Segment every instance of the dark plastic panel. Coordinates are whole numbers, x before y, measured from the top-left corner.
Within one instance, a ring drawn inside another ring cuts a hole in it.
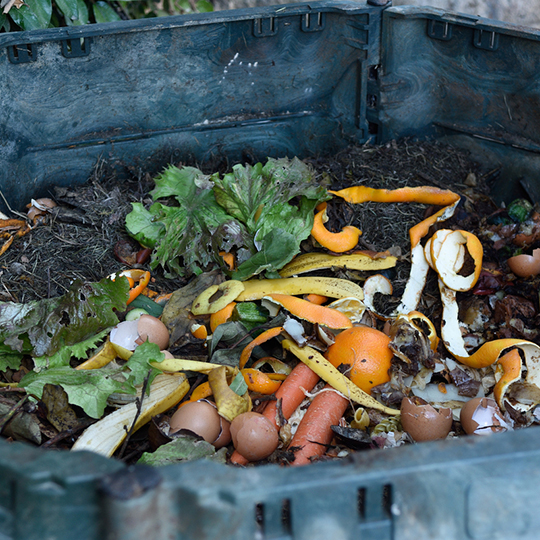
[[[502,166],[502,175],[494,191],[500,201],[520,194],[520,185],[534,201],[540,201],[540,184],[537,179],[540,161],[540,31],[476,17],[455,14],[436,9],[405,6],[388,8],[384,13],[379,113],[380,141],[407,136],[426,136],[445,137],[451,142],[471,149],[475,157],[493,168]]]
[[[20,207],[52,184],[66,185],[85,182],[98,162],[115,169],[119,173],[156,172],[170,162],[191,162],[234,161],[291,155],[304,156],[336,150],[353,141],[366,141],[368,133],[365,110],[366,76],[368,65],[379,63],[381,8],[362,3],[322,2],[223,12],[0,35],[0,187],[13,207]]]
[[[539,184],[534,172],[540,153],[539,109],[540,32],[439,10],[404,7],[387,9],[353,2],[318,2],[212,14],[0,35],[0,188],[13,206],[20,206],[52,184],[83,183],[99,160],[119,173],[157,170],[170,160],[237,160],[289,154],[303,156],[338,150],[349,142],[386,141],[395,137],[443,137],[471,149],[476,158],[503,165],[504,187],[523,187],[538,200]],[[295,469],[270,466],[243,470],[202,461],[159,469],[131,468],[93,454],[44,451],[0,439],[0,540],[221,540],[225,539],[364,540],[537,540],[540,521],[536,503],[540,494],[540,427],[508,433],[360,453],[349,460]]]

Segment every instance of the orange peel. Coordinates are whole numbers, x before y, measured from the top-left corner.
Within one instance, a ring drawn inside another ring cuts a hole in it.
[[[345,226],[339,233],[332,233],[323,225],[329,220],[325,208],[315,214],[314,221],[311,233],[313,237],[319,244],[327,249],[336,253],[341,253],[349,251],[355,247],[362,232],[358,228],[351,226]]]
[[[280,326],[268,329],[263,332],[258,336],[251,341],[242,351],[240,356],[239,365],[240,370],[244,369],[246,364],[250,358],[252,352],[255,347],[272,339],[280,335],[284,328]]]
[[[282,384],[282,380],[274,380],[267,374],[256,369],[250,368],[243,368],[241,372],[247,385],[249,390],[265,395],[270,395],[276,392]]]
[[[364,283],[364,303],[366,307],[380,318],[386,319],[389,317],[379,314],[374,305],[374,301],[376,293],[387,295],[391,295],[393,291],[393,288],[390,280],[381,274],[377,274],[368,277]]]
[[[234,310],[234,307],[238,304],[235,302],[231,302],[220,310],[210,315],[210,329],[212,333],[214,332],[219,325],[224,323],[228,321],[231,317]]]
[[[313,294],[309,294],[304,297],[305,300],[314,304],[321,305],[325,304],[328,300],[328,297],[327,297],[323,295]]]
[[[191,327],[190,331],[193,337],[197,339],[204,340],[208,337],[208,333],[207,329],[205,325],[197,324],[193,324]]]
[[[312,323],[316,323],[334,329],[343,329],[352,327],[352,322],[347,316],[339,311],[332,308],[320,305],[314,304],[306,300],[289,295],[277,294],[270,294],[265,297],[280,305],[290,313],[297,317]]]

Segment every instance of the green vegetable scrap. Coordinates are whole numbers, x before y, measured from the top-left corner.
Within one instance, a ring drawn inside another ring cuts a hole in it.
[[[264,272],[270,278],[299,252],[301,241],[309,237],[313,223],[313,210],[317,204],[330,198],[320,178],[316,178],[311,167],[296,159],[269,159],[264,166],[260,163],[250,166],[235,165],[232,172],[221,177],[218,173],[206,175],[196,168],[170,166],[155,179],[156,186],[151,195],[155,201],[175,198],[177,205],[169,206],[162,202],[154,202],[147,210],[141,203],[133,203],[133,208],[126,218],[126,226],[129,233],[143,245],[154,249],[151,262],[152,269],[161,265],[169,276],[197,275],[217,264],[226,269],[219,252],[235,252],[238,266],[231,276],[235,280],[243,280]]]
[[[18,369],[24,353],[36,358],[51,357],[59,352],[60,357],[55,357],[54,365],[66,365],[66,356],[80,358],[87,348],[93,345],[97,334],[119,323],[115,310],[121,311],[125,309],[129,291],[128,279],[122,278],[115,281],[105,278],[98,283],[88,283],[74,282],[68,292],[60,297],[21,304],[9,302],[0,303],[0,372],[8,368]],[[39,359],[39,367],[46,367],[50,364],[50,360]],[[72,348],[72,351],[62,351],[63,347]]]

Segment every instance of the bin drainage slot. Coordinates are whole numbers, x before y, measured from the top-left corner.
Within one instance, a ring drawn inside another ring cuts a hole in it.
[[[302,31],[307,32],[314,32],[323,31],[324,27],[325,20],[324,13],[320,12],[315,13],[307,13],[302,16],[301,21],[301,27]]]
[[[18,64],[26,63],[35,61],[37,58],[37,48],[36,44],[32,43],[26,44],[19,44],[8,47],[8,57],[11,63]]]
[[[428,20],[427,33],[429,37],[435,39],[443,41],[449,41],[452,37],[452,26],[447,22],[440,21],[434,20]]]
[[[499,42],[499,34],[493,31],[479,29],[475,29],[474,34],[474,46],[480,49],[494,51],[498,48]]]
[[[276,34],[278,29],[277,19],[274,17],[270,17],[268,18],[262,18],[254,19],[253,22],[254,23],[253,30],[255,37],[263,37],[272,36]]]
[[[357,510],[360,521],[377,521],[389,519],[392,515],[393,494],[391,484],[386,484],[381,487],[374,486],[369,488],[361,487],[357,489]]]
[[[63,40],[61,41],[62,53],[64,57],[69,58],[82,57],[90,55],[90,50],[92,38],[90,37],[86,38],[74,38]]]
[[[268,538],[278,538],[282,540],[286,538],[290,538],[292,533],[291,506],[290,499],[284,499],[276,504],[268,503],[258,503],[255,507],[255,514],[256,526],[258,533],[257,537]]]

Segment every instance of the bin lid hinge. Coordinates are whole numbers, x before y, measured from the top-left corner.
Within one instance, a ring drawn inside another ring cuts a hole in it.
[[[276,35],[278,31],[278,22],[277,17],[268,17],[264,18],[259,18],[253,19],[253,33],[255,37],[266,37]]]
[[[499,43],[499,34],[492,30],[475,29],[474,34],[474,46],[480,49],[486,50],[493,51],[497,50]]]
[[[427,20],[427,34],[430,38],[439,40],[444,41],[448,41],[452,39],[452,26],[449,22],[431,19]]]

